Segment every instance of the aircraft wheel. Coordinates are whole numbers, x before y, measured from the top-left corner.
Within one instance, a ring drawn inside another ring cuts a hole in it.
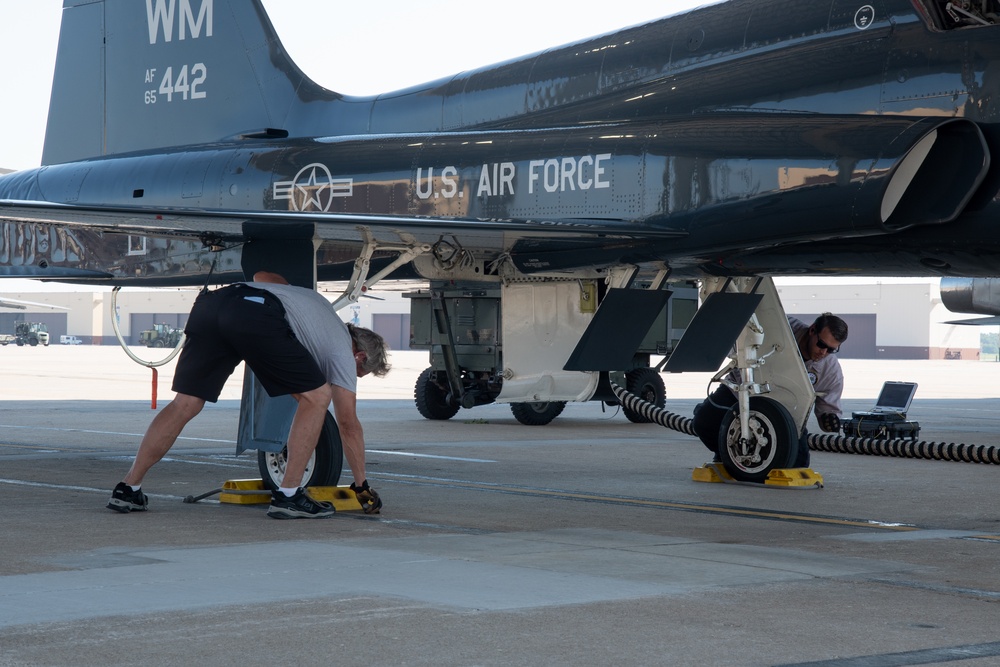
[[[634,369],[626,374],[626,391],[639,397],[648,402],[661,408],[665,407],[665,387],[661,375],[653,368],[646,367]],[[628,408],[623,405],[623,412],[628,420],[633,423],[651,423],[651,420]]]
[[[519,422],[526,425],[545,425],[549,423],[559,415],[564,410],[566,403],[562,401],[553,401],[551,402],[537,402],[511,403],[511,409],[512,413]]]
[[[427,368],[419,376],[416,382],[414,392],[416,406],[420,414],[427,419],[434,420],[447,420],[456,415],[460,407],[447,402],[447,392],[439,386],[435,380],[436,371],[432,368]]]
[[[724,418],[720,431],[720,457],[725,468],[735,480],[763,483],[771,470],[790,467],[794,461],[798,445],[798,438],[792,418],[786,409],[779,403],[770,398],[758,396],[750,398],[749,413],[750,436],[748,442],[742,443],[738,405],[732,407]]]
[[[343,464],[343,449],[338,427],[332,415],[328,411],[316,448],[307,465],[300,486],[336,486],[339,481]],[[283,448],[281,452],[272,452],[258,451],[258,466],[265,488],[273,490],[279,487],[284,476],[287,459],[287,448]]]

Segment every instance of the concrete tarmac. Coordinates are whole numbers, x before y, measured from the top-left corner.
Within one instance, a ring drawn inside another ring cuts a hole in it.
[[[386,503],[380,516],[345,511],[325,521],[275,521],[265,517],[266,505],[220,504],[215,496],[191,505],[183,497],[218,489],[224,480],[258,477],[254,453],[234,456],[239,384],[236,377],[218,405],[208,406],[144,483],[151,511],[124,515],[104,509],[111,489],[125,471],[153,412],[150,408],[150,371],[127,360],[119,349],[88,347],[0,348],[0,500],[4,509],[0,546],[0,665],[262,665],[348,662],[370,665],[820,665],[843,667],[956,663],[968,667],[1000,664],[996,627],[1000,617],[1000,514],[996,506],[997,466],[813,452],[812,468],[824,477],[823,489],[692,482],[691,471],[709,458],[699,441],[659,426],[631,424],[615,408],[573,403],[547,427],[523,427],[503,404],[476,408],[443,423],[423,420],[412,405],[413,380],[426,363],[425,353],[396,353],[396,369],[384,380],[364,378],[358,406],[368,442],[369,478]],[[884,379],[921,382],[909,416],[922,424],[921,439],[1000,446],[1000,368],[974,362],[845,361],[847,411],[868,408]],[[669,408],[687,416],[706,388],[706,376],[666,376]],[[160,372],[159,408],[169,399],[170,364]]]

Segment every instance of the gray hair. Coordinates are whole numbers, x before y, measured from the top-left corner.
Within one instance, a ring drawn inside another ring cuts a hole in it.
[[[388,359],[388,347],[384,339],[376,333],[368,329],[347,324],[355,349],[366,354],[366,359],[362,366],[363,370],[378,377],[384,377],[391,368]]]

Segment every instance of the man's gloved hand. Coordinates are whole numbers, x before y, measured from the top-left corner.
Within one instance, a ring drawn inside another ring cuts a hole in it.
[[[382,506],[382,502],[378,494],[371,488],[366,480],[359,486],[352,482],[350,486],[351,490],[355,492],[357,498],[363,510],[367,514],[379,514]]]
[[[841,428],[841,421],[838,415],[834,413],[826,413],[819,415],[818,420],[821,429],[826,432],[839,432]]]

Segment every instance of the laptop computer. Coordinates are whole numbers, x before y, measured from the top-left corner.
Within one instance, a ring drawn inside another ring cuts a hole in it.
[[[852,414],[853,419],[876,418],[885,420],[904,419],[917,389],[917,383],[910,382],[888,381],[884,383],[875,405],[870,411],[856,412]]]

